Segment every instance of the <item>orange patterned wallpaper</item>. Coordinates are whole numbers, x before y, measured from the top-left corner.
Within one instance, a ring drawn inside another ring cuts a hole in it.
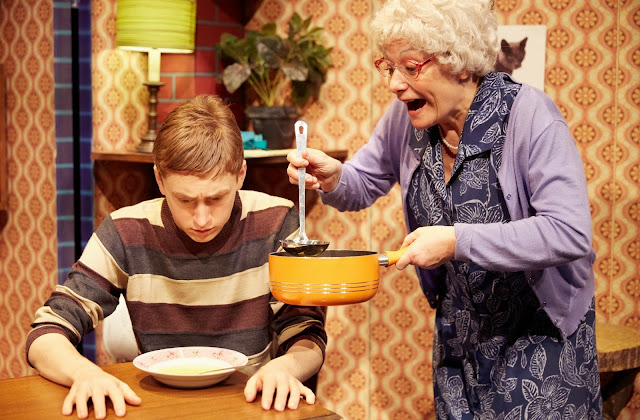
[[[7,128],[9,208],[6,221],[0,222],[0,378],[15,377],[34,373],[24,361],[25,339],[35,311],[48,296],[57,280],[57,249],[55,167],[53,50],[53,3],[46,0],[1,0],[0,5],[0,61],[5,67],[7,82]]]
[[[598,319],[640,328],[640,29],[640,3],[636,0],[495,0],[500,25],[531,24],[547,26],[545,89],[561,108],[576,139],[585,164],[593,218]],[[11,216],[0,232],[0,367],[3,377],[27,373],[20,353],[30,316],[46,295],[44,285],[55,283],[55,242],[53,172],[52,81],[52,52],[41,53],[50,37],[51,17],[44,1],[0,1],[0,61],[14,63],[10,72],[9,143],[10,150]],[[330,308],[328,316],[329,348],[318,386],[318,401],[348,419],[433,418],[431,375],[431,350],[433,313],[422,296],[412,269],[401,271],[382,269],[381,290],[372,301],[358,305]],[[256,28],[269,19],[281,22],[283,27],[295,10],[304,16],[314,15],[314,23],[325,27],[327,42],[333,46],[334,65],[319,101],[306,108],[304,117],[310,125],[309,146],[328,149],[345,148],[352,154],[363,144],[392,97],[371,64],[374,54],[367,35],[369,20],[380,2],[376,0],[265,0],[247,27]],[[108,150],[129,147],[131,135],[145,130],[144,59],[113,49],[115,0],[93,0],[94,149]],[[397,248],[405,234],[397,189],[367,210],[355,213],[341,213],[319,204],[308,215],[309,235],[331,241],[332,247],[379,250]],[[97,180],[106,192],[97,187],[96,214],[98,221],[118,203],[105,202],[103,195],[116,190],[123,201],[145,196],[142,175],[115,167],[104,172],[105,178]]]

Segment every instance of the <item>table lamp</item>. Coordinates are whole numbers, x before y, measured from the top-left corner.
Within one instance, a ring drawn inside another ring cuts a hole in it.
[[[159,88],[164,84],[160,82],[160,53],[190,53],[194,51],[196,18],[196,0],[118,0],[117,4],[116,39],[116,44],[119,48],[148,53],[148,79],[144,83],[149,90],[148,119],[148,127],[147,132],[142,138],[136,150],[144,152],[152,152],[156,134],[157,104],[157,96]]]

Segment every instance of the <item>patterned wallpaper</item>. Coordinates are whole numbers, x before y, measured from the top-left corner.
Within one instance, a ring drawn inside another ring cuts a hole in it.
[[[0,62],[5,65],[7,93],[7,136],[9,209],[6,222],[0,223],[0,378],[23,376],[33,372],[24,361],[24,342],[35,311],[48,296],[57,280],[56,200],[55,167],[56,152],[54,114],[53,19],[53,6],[50,0],[1,0],[0,5]]]
[[[583,158],[588,181],[596,253],[596,299],[598,320],[640,328],[640,55],[640,2],[636,0],[495,0],[500,25],[545,25],[547,29],[545,89],[566,117]],[[0,4],[0,59],[11,65],[9,136],[12,217],[0,232],[0,370],[5,377],[26,372],[19,351],[27,325],[49,282],[55,283],[55,236],[44,236],[48,226],[54,226],[54,210],[51,199],[53,172],[53,139],[51,93],[47,93],[47,72],[40,69],[32,51],[35,45],[41,51],[50,37],[43,28],[51,25],[45,3],[3,0]],[[348,419],[434,418],[431,391],[431,351],[434,314],[421,294],[413,270],[381,270],[381,287],[374,299],[363,304],[329,308],[327,327],[330,339],[326,361],[319,378],[318,401]],[[335,65],[322,92],[320,100],[306,108],[304,117],[310,128],[309,146],[326,149],[348,149],[350,156],[362,146],[392,98],[371,63],[375,55],[367,35],[369,20],[380,3],[376,0],[265,0],[247,27],[254,29],[271,19],[285,25],[294,11],[314,18],[314,23],[324,27]],[[146,62],[113,49],[115,0],[93,0],[94,148],[105,150],[131,146],[129,138],[145,128],[143,81]],[[382,250],[397,248],[405,235],[398,189],[363,212],[342,213],[318,204],[308,213],[308,236],[330,240],[334,248]],[[138,199],[145,192],[144,175],[123,166],[104,171],[104,178],[96,180],[96,222],[119,203],[101,200],[110,193],[122,201]],[[50,70],[50,57],[40,64]]]

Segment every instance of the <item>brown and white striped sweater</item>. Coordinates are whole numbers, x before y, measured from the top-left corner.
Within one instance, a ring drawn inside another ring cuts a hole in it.
[[[234,349],[250,357],[265,360],[284,352],[299,339],[311,339],[325,352],[326,334],[324,328],[326,308],[294,306],[278,302],[271,296],[269,286],[268,253],[278,250],[281,239],[294,236],[297,231],[297,213],[291,201],[257,192],[239,190],[230,219],[220,233],[209,243],[196,243],[176,226],[164,197],[117,210],[104,220],[90,239],[79,261],[75,263],[64,285],[57,286],[42,308],[38,310],[27,340],[27,355],[31,343],[42,334],[55,332],[64,334],[75,345],[103,319],[114,311],[120,294],[125,295],[136,339],[141,352],[177,346],[210,346]]]

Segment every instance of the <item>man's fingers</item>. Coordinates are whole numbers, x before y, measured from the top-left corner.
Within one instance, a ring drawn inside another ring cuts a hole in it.
[[[264,410],[270,410],[272,405],[274,401],[274,395],[277,388],[275,380],[269,377],[264,379],[262,389],[262,394],[261,405]]]
[[[70,392],[65,398],[63,402],[62,410],[62,414],[66,416],[70,415],[73,411],[74,403],[74,398]]]
[[[290,387],[289,396],[287,407],[293,410],[297,409],[301,398],[300,388],[296,386],[295,387],[295,383]]]
[[[120,388],[124,396],[126,403],[130,404],[131,405],[136,405],[136,406],[141,404],[142,400],[126,383],[122,382],[121,381]]]
[[[255,376],[251,376],[253,377],[250,377],[245,386],[244,391],[245,398],[247,402],[253,402],[256,398],[259,390],[258,387],[259,385],[257,380]]]
[[[78,418],[82,418],[83,419],[88,417],[88,402],[90,395],[87,389],[80,389],[80,390],[76,387],[72,387],[63,402],[62,414],[67,416],[72,414],[75,407]]]
[[[277,411],[284,411],[286,407],[289,396],[292,389],[291,382],[283,378],[279,378],[275,392],[275,400],[273,403],[274,409]]]
[[[106,416],[106,397],[103,393],[99,393],[96,395],[92,395],[92,399],[94,410],[94,415],[96,419],[104,419]]]
[[[308,404],[314,404],[316,398],[314,392],[309,388],[305,386],[303,386],[301,392],[302,390],[302,395]]]
[[[112,403],[116,416],[121,417],[126,414],[126,409],[125,398],[123,390],[123,387],[126,386],[124,383],[112,384],[108,389],[106,393],[110,399]],[[96,408],[93,409],[96,410],[96,416],[98,412]]]

